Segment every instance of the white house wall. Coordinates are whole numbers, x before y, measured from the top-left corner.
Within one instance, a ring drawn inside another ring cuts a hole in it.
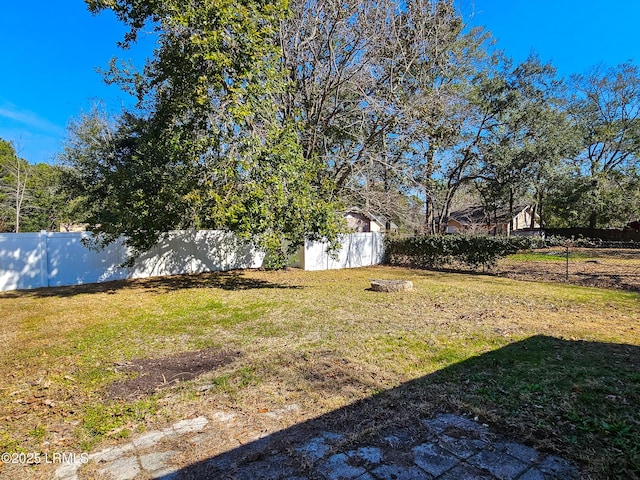
[[[513,226],[514,230],[518,230],[529,229],[531,226],[531,222],[532,218],[530,209],[526,208],[520,212],[514,218]],[[540,228],[540,225],[536,217],[536,221],[534,223],[534,228]]]

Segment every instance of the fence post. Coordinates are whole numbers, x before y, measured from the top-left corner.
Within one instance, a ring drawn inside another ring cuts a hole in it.
[[[39,234],[40,265],[42,282],[43,286],[48,287],[50,286],[50,277],[48,255],[48,232],[45,230],[41,230]]]
[[[568,282],[569,280],[569,246],[568,242],[565,246],[566,267],[565,272],[565,282]]]

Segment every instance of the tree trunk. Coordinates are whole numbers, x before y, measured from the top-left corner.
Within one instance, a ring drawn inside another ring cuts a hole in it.
[[[455,186],[450,187],[448,192],[440,214],[438,219],[437,232],[441,234],[446,233],[446,226],[448,222],[451,205],[458,188],[458,185],[453,185]]]
[[[434,153],[431,147],[425,154],[425,181],[424,179],[425,187],[425,234],[432,234],[436,233],[435,227],[434,204],[429,186],[434,170],[434,158],[433,160]]]
[[[434,207],[432,199],[427,190],[425,190],[425,234],[431,234],[435,233],[434,222]]]
[[[537,205],[538,209],[537,213],[540,220],[539,225],[541,229],[544,228],[544,216],[543,216],[545,211],[543,205],[544,198],[544,194],[541,192],[539,192],[538,199],[538,203]]]
[[[536,202],[532,205],[530,212],[530,216],[531,216],[529,225],[530,229],[534,229],[535,227],[535,219],[538,207],[538,203],[536,198]]]
[[[494,228],[493,226],[492,232],[493,236],[496,236],[497,234],[498,221],[497,212],[497,208],[498,207],[494,206],[493,211],[493,222]]]
[[[509,190],[509,228],[507,232],[507,236],[510,236],[513,231],[514,227],[513,222],[514,213],[513,215],[514,199],[514,191],[511,187]]]

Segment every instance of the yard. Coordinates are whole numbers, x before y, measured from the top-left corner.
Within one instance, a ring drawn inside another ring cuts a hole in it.
[[[639,293],[476,275],[440,273],[389,267],[315,272],[292,270],[277,272],[247,271],[117,282],[88,286],[0,293],[0,316],[3,320],[0,359],[0,452],[78,452],[98,449],[185,418],[231,411],[239,420],[227,436],[181,457],[185,464],[209,457],[255,438],[368,399],[349,411],[348,423],[352,435],[373,435],[392,424],[415,424],[415,418],[442,412],[470,414],[510,437],[575,461],[590,478],[638,478],[640,467],[640,299]],[[0,478],[50,478],[54,465],[23,466],[0,465]],[[415,291],[389,294],[366,290],[372,278],[409,279]]]
[[[508,256],[498,261],[497,267],[493,270],[495,274],[517,279],[565,282],[580,285],[619,289],[640,292],[640,249],[580,248],[570,247],[567,257],[565,248],[556,247]]]

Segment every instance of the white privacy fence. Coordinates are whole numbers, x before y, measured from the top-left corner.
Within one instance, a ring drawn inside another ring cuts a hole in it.
[[[98,251],[86,247],[82,240],[90,238],[90,233],[34,233],[0,234],[0,291],[104,282],[114,280],[241,269],[261,267],[265,255],[230,232],[203,230],[199,231],[179,231],[169,233],[151,250],[138,258],[131,268],[120,267],[127,257],[127,249],[121,240]],[[318,270],[364,266],[380,263],[382,258],[382,236],[378,233],[359,233],[344,236],[341,241],[342,248],[335,260],[326,253],[326,244],[308,241],[298,254],[298,266],[307,270]]]
[[[118,241],[101,250],[94,250],[86,247],[82,240],[91,238],[89,233],[38,233],[0,234],[0,291],[8,290],[95,283],[130,278],[135,278],[261,267],[264,255],[248,244],[240,241],[233,233],[218,231],[182,231],[168,233],[153,249],[138,258],[131,268],[120,267],[127,257],[127,249],[122,241]]]
[[[299,254],[301,258],[301,268],[308,270],[323,270],[362,267],[379,264],[383,262],[384,249],[383,234],[379,232],[369,232],[365,233],[355,233],[347,235],[343,235],[340,239],[341,248],[334,257],[327,252],[328,243],[307,241]]]

